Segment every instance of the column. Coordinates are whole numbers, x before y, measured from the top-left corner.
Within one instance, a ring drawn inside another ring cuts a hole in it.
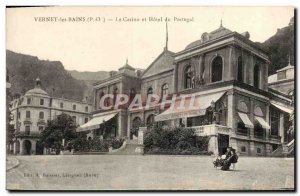
[[[281,141],[282,145],[285,141],[284,134],[284,113],[281,112],[280,115],[280,122],[278,123],[280,123],[279,127],[279,131],[281,139]]]
[[[118,126],[117,133],[117,137],[120,137],[121,135],[123,126],[122,125],[122,111],[119,111],[118,116]]]
[[[217,135],[211,135],[210,140],[209,138],[208,150],[209,152],[213,152],[213,154],[217,156],[218,154],[218,146]]]
[[[127,137],[126,135],[127,139],[130,139],[130,135],[131,123],[131,113],[127,112],[130,114],[128,114],[127,125]]]
[[[29,141],[31,142],[31,153],[32,155],[36,155],[36,141],[34,140]]]
[[[17,145],[16,144],[17,140],[16,140],[13,145],[14,145],[13,154],[16,155],[17,153]]]
[[[236,134],[236,122],[235,118],[236,118],[235,114],[236,106],[234,94],[233,89],[227,92],[227,102],[228,100],[227,109],[228,114],[227,117],[227,125],[230,129],[231,127],[231,136],[237,135]]]
[[[24,144],[24,140],[20,140],[20,155],[24,155],[24,149],[25,151],[24,147],[25,149]]]
[[[174,93],[177,93],[178,91],[178,63],[174,63],[174,67],[173,80],[173,85]]]
[[[235,46],[233,45],[231,45],[229,51],[229,64],[228,75],[229,73],[228,78],[230,80],[234,80],[236,77],[236,71],[237,67],[236,65],[236,61]]]
[[[253,86],[254,84],[253,71],[254,73],[254,59],[253,54],[250,54],[249,58],[248,69],[248,84]]]
[[[250,97],[250,104],[249,113],[249,117],[250,121],[254,124],[254,104],[252,99]],[[254,139],[254,128],[250,128],[250,139]]]
[[[270,105],[268,102],[266,105],[266,121],[270,126],[270,118],[269,115],[270,117],[269,109]],[[270,140],[270,134],[271,136],[270,131],[270,129],[266,129],[266,137],[265,137],[267,141]]]
[[[199,58],[198,62],[199,68],[199,73],[198,73],[202,78],[204,68],[203,59],[203,55],[200,55]]]
[[[250,154],[251,156],[255,156],[256,154],[255,150],[255,146],[254,141],[250,141]]]

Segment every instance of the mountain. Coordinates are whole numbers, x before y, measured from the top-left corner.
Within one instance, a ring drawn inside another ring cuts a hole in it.
[[[294,18],[295,17],[291,18],[290,23],[285,27],[277,30],[277,33],[262,43],[257,43],[267,54],[269,57],[271,61],[271,65],[269,67],[269,75],[276,73],[276,70],[280,69],[288,65],[289,57],[290,55],[290,60],[292,65],[295,65],[294,56],[295,45],[294,38],[295,32],[294,27],[295,29],[294,22]]]
[[[13,96],[20,95],[33,88],[35,84],[35,80],[38,76],[41,80],[43,89],[50,94],[54,93],[53,94],[54,97],[63,97],[69,99],[81,101],[85,97],[89,96],[87,89],[87,85],[83,81],[73,78],[69,72],[65,70],[63,65],[60,61],[55,61],[41,60],[34,56],[26,55],[7,50],[6,53],[6,62],[7,72],[10,77],[10,81],[12,85],[10,90]]]
[[[79,80],[90,81],[97,81],[105,79],[109,77],[109,72],[104,71],[92,72],[87,71],[81,72],[74,70],[68,70],[68,71],[72,76],[73,77]]]

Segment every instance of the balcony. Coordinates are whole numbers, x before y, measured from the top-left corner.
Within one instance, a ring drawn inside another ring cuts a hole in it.
[[[32,124],[31,119],[32,118],[25,118],[24,120],[24,124]]]
[[[216,135],[219,133],[222,134],[229,134],[230,132],[230,128],[226,126],[216,124],[213,124],[209,125],[199,126],[189,127],[195,129],[195,132],[197,136],[201,136]]]
[[[44,119],[38,119],[37,124],[38,125],[45,125],[46,123]]]

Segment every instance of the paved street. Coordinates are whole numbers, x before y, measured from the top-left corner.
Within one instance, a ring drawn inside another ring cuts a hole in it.
[[[168,156],[160,155],[156,156],[152,155],[143,156],[121,155],[66,155],[64,156],[19,156],[15,157],[19,160],[19,166],[7,172],[7,189],[47,190],[51,189],[58,190],[142,190],[205,190],[260,189],[276,190],[280,189],[293,188],[294,180],[294,158],[262,158],[240,157],[239,162],[234,171],[225,171],[217,170],[212,166],[213,157],[201,156]]]

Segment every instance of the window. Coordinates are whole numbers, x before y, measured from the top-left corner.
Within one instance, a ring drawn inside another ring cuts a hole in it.
[[[76,110],[76,105],[74,104],[73,106],[73,110]]]
[[[248,129],[249,128],[245,127],[245,125],[242,120],[239,120],[237,124],[237,130],[238,134],[244,135],[248,135]]]
[[[76,116],[72,116],[72,120],[75,124],[76,122]]]
[[[86,123],[90,120],[88,118],[85,118],[84,122]]]
[[[88,112],[88,106],[86,106],[85,109],[86,112]]]
[[[261,148],[257,148],[257,153],[260,154],[261,152]]]
[[[189,65],[185,68],[184,73],[184,88],[187,89],[192,87],[192,75],[191,66]]]
[[[44,128],[43,126],[39,126],[38,130],[39,128],[39,132],[41,132],[45,129]]]
[[[148,95],[153,94],[153,90],[152,87],[149,87],[147,91],[147,98],[148,96]]]
[[[29,135],[30,133],[30,127],[31,126],[27,125],[25,127],[25,134]]]
[[[275,109],[271,108],[270,109],[270,116],[271,128],[271,132],[270,130],[271,135],[276,136],[278,136],[279,131],[280,115],[279,111],[274,108]]]
[[[39,112],[39,119],[44,119],[44,112]]]
[[[30,111],[26,111],[26,118],[30,118]]]
[[[31,104],[31,98],[27,98],[27,105]]]
[[[40,105],[44,105],[44,99],[40,99]]]
[[[60,108],[62,109],[64,106],[63,102],[60,103]]]
[[[243,82],[243,70],[244,72],[243,67],[243,59],[240,55],[240,57],[238,57],[238,73],[237,80],[241,82]]]
[[[260,70],[259,65],[256,64],[254,67],[254,87],[259,88],[260,88]]]
[[[219,56],[217,56],[212,62],[212,77],[211,81],[214,82],[220,81],[222,80],[223,64],[222,58]]]
[[[265,132],[263,128],[259,123],[260,122],[255,121],[254,128],[254,136],[257,138],[264,138],[264,132]]]
[[[131,88],[130,91],[130,98],[129,102],[130,104],[133,100],[136,94],[136,90],[133,88]]]
[[[169,90],[168,84],[166,82],[162,87],[162,93],[161,94],[163,98],[164,95],[168,95],[169,93],[168,89]]]
[[[116,102],[116,98],[118,93],[118,89],[116,86],[113,91],[113,104],[117,103]]]
[[[245,146],[241,146],[241,152],[246,152],[246,147]]]

